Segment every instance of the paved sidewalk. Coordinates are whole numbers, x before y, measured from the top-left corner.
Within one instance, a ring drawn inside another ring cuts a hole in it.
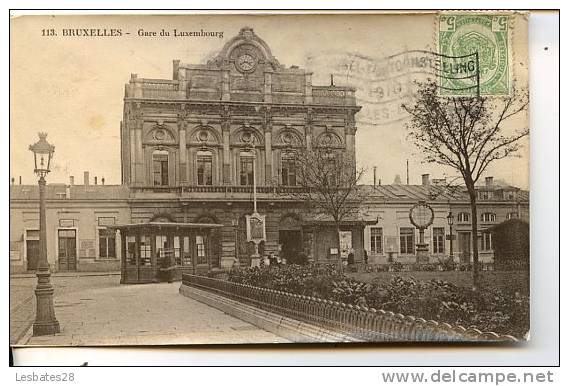
[[[168,344],[205,344],[258,343],[288,342],[287,340],[192,299],[182,296],[178,292],[181,283],[155,283],[157,284],[128,285],[106,288],[96,288],[78,292],[65,293],[55,299],[55,311],[61,327],[61,332],[55,336],[30,337],[22,343],[26,345],[145,345]]]

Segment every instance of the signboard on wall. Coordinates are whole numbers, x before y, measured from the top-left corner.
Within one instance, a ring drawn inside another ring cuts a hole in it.
[[[74,219],[60,219],[59,222],[59,226],[65,228],[74,227]]]
[[[246,215],[247,223],[247,241],[252,241],[258,244],[259,243],[266,240],[265,215],[261,215],[257,213],[253,213],[252,215]]]
[[[340,254],[341,258],[346,259],[347,259],[349,252],[352,247],[352,232],[350,231],[341,231],[339,232],[340,246]]]

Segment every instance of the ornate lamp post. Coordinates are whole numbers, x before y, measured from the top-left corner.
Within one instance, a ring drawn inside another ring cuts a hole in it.
[[[453,258],[453,233],[452,233],[454,221],[454,216],[452,212],[453,211],[449,209],[449,212],[447,216],[447,222],[449,226],[449,230],[450,250],[450,257]]]
[[[40,253],[36,275],[38,279],[35,291],[37,301],[36,314],[36,318],[33,327],[33,336],[57,334],[60,330],[60,326],[55,316],[53,301],[53,297],[54,289],[50,281],[50,270],[47,258],[46,214],[45,211],[45,190],[46,182],[45,177],[50,171],[50,164],[54,151],[55,147],[46,141],[47,133],[39,133],[39,141],[28,147],[34,154],[35,172],[38,176],[40,210],[39,212]]]

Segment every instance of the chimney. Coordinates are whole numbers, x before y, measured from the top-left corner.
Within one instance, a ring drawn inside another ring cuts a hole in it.
[[[381,179],[378,180],[378,185],[381,185]]]
[[[23,184],[22,183],[22,178],[23,177],[19,176],[19,185]]]
[[[72,187],[74,184],[74,176],[70,176],[69,179],[69,183]]]
[[[94,185],[97,185],[97,176],[95,176],[94,179]]]
[[[65,197],[66,199],[70,199],[71,197],[71,192],[70,185],[68,185],[66,186]]]
[[[430,184],[429,178],[429,174],[422,174],[422,185],[425,186],[429,186]]]
[[[180,60],[173,60],[173,80],[178,80],[178,75]]]
[[[11,179],[11,185],[14,185],[15,183],[15,179],[13,176]]]
[[[105,179],[103,176],[101,179],[101,184],[104,185],[105,183]]]
[[[486,187],[490,188],[493,187],[493,177],[486,177],[485,179]]]
[[[84,183],[85,187],[89,186],[89,173],[88,171],[84,171]]]
[[[377,184],[377,168],[375,165],[373,168],[373,185],[376,186]]]

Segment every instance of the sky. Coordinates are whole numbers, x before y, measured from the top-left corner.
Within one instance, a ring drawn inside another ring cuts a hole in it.
[[[120,184],[120,147],[119,130],[123,107],[124,86],[133,72],[143,78],[172,79],[172,60],[178,59],[185,63],[203,63],[213,56],[244,26],[250,26],[270,47],[273,55],[285,66],[297,65],[313,72],[313,85],[329,85],[334,74],[334,85],[341,86],[347,84],[357,88],[356,97],[363,110],[357,115],[356,151],[358,163],[367,169],[362,183],[372,183],[374,165],[383,184],[392,184],[397,174],[405,183],[407,159],[411,184],[421,184],[421,174],[430,174],[432,178],[456,176],[456,172],[445,170],[437,165],[422,163],[422,157],[408,140],[405,125],[407,118],[396,109],[404,100],[397,91],[413,81],[415,75],[369,64],[385,62],[385,57],[413,50],[435,51],[437,42],[437,24],[434,14],[425,13],[413,15],[268,15],[130,16],[23,16],[11,19],[10,66],[10,173],[17,181],[21,175],[24,185],[37,182],[33,170],[33,156],[27,147],[37,141],[39,131],[48,132],[48,139],[56,148],[53,166],[48,182],[66,183],[72,174],[77,183],[81,183],[84,170],[93,176],[104,177],[107,184]],[[525,139],[519,157],[498,161],[485,174],[525,189],[529,187],[529,139]],[[514,19],[510,45],[512,78],[522,84],[527,81],[527,23],[521,15]],[[63,30],[75,28],[122,29],[122,37],[77,37],[63,36]],[[173,37],[173,29],[180,31],[200,31],[223,32],[223,37]],[[523,115],[507,123],[507,133],[527,126],[527,116]],[[139,36],[138,31],[156,32],[158,36]],[[170,36],[159,36],[162,29],[170,32]],[[53,28],[58,36],[46,36]],[[342,67],[348,57],[351,65]]]

